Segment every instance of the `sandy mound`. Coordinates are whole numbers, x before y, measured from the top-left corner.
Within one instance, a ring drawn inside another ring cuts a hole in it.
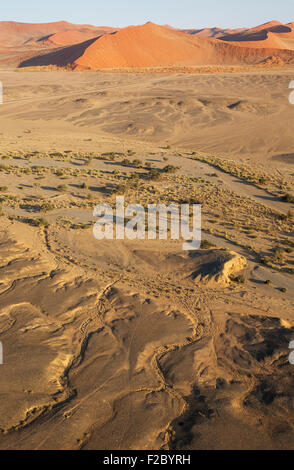
[[[195,255],[197,268],[193,274],[193,277],[196,282],[199,281],[210,284],[215,283],[224,285],[230,283],[235,278],[238,273],[246,267],[247,263],[244,257],[234,252],[223,250],[209,250],[199,254]]]

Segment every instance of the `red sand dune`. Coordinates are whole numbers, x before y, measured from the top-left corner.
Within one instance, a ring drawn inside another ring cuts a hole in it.
[[[52,44],[65,45],[81,42],[96,36],[96,37],[103,33],[114,31],[114,28],[106,27],[97,27],[90,25],[77,25],[64,21],[49,23],[23,23],[2,21],[0,24],[0,40],[1,46],[19,46],[29,44],[34,41],[43,41],[48,40],[53,37]],[[73,38],[71,42],[70,36],[72,35]],[[54,36],[57,36],[56,43]]]
[[[199,37],[214,38],[219,38],[228,35],[232,34],[236,34],[247,30],[246,28],[230,29],[225,29],[214,27],[214,28],[192,29],[184,29],[180,31],[185,32]]]
[[[224,64],[228,65],[253,64],[271,60],[277,56],[284,62],[294,61],[294,52],[280,50],[276,48],[261,48],[245,47],[214,39],[207,39],[150,23],[140,26],[133,26],[125,28],[113,33],[105,34],[96,39],[92,40],[25,61],[20,66],[49,65],[64,66],[68,65],[77,70],[108,68],[121,68],[163,66],[184,65],[215,65]]]
[[[34,24],[36,23],[20,23],[7,21],[5,22],[0,22],[0,64],[9,67],[17,66],[23,61],[39,54],[53,50],[62,47],[83,42],[109,32],[114,31],[114,28],[106,27],[97,27],[90,25],[76,25],[64,21],[58,22]]]
[[[55,33],[48,37],[45,42],[49,45],[60,46],[67,46],[80,43],[99,36],[108,32],[104,28],[98,28],[94,30],[85,30],[81,31],[77,30],[69,30]]]
[[[289,23],[285,25],[276,21],[272,21],[262,25],[237,33],[221,36],[220,39],[231,43],[237,46],[259,48],[272,48],[288,50],[294,50],[294,23]]]

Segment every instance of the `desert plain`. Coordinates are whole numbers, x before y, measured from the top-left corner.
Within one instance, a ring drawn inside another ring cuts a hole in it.
[[[289,102],[289,84],[294,78],[293,66],[273,65],[268,67],[224,65],[216,70],[200,66],[111,70],[57,70],[3,67],[0,72],[5,97],[0,109],[0,227],[0,340],[3,346],[3,363],[0,367],[0,449],[205,449],[294,449],[294,366],[289,363],[289,343],[294,340],[294,235],[294,107]],[[182,240],[96,240],[93,234],[93,208],[104,202],[114,207],[116,195],[124,195],[126,203],[155,204],[202,204],[202,243],[199,251],[182,251]]]

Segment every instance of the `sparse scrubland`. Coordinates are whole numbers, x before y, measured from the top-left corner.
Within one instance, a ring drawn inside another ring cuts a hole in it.
[[[53,96],[43,103],[44,93],[34,72],[30,72],[30,88],[36,94],[29,110],[26,104],[3,105],[0,119],[3,130],[0,158],[0,340],[3,344],[5,365],[1,366],[0,385],[7,398],[0,403],[0,449],[294,449],[293,394],[293,367],[289,362],[289,342],[294,339],[293,299],[294,267],[294,244],[293,119],[283,94],[290,75],[284,72],[225,75],[160,76],[158,71],[154,75],[95,73],[43,72]],[[114,210],[117,196],[123,196],[126,204],[187,204],[195,204],[202,206],[202,240],[199,250],[183,251],[182,240],[173,240],[169,231],[167,240],[98,240],[93,235],[95,205],[108,203]],[[77,84],[92,86],[93,76],[102,89],[112,81],[119,89],[78,95]],[[19,82],[13,75],[11,93],[21,93]]]

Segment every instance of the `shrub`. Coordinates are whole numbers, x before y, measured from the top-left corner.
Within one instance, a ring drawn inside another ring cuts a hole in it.
[[[45,213],[51,211],[55,209],[54,205],[48,202],[45,202],[40,205],[40,210]]]
[[[163,170],[166,173],[172,174],[176,172],[178,168],[172,165],[168,165],[164,167]]]
[[[283,257],[285,252],[283,248],[279,247],[275,247],[273,251],[274,251],[274,259],[277,261],[282,261]]]
[[[282,198],[283,201],[289,203],[294,203],[294,195],[290,193],[285,193]]]
[[[234,281],[238,283],[243,284],[247,281],[246,280],[245,276],[241,274],[234,278]]]
[[[58,186],[57,189],[57,190],[61,192],[66,191],[68,187],[67,186],[66,184],[62,184]]]
[[[161,179],[161,175],[160,172],[154,169],[152,169],[148,172],[147,179],[154,181],[157,181]]]
[[[47,219],[41,218],[37,218],[39,219],[34,219],[34,223],[33,221],[34,225],[35,225],[39,227],[43,226],[45,227],[49,225],[47,221],[45,220]]]
[[[129,187],[130,186],[126,185],[121,184],[119,185],[112,190],[112,194],[122,195],[124,194],[128,191]]]
[[[200,248],[203,249],[209,249],[216,246],[216,245],[206,239],[202,240],[201,243]]]

